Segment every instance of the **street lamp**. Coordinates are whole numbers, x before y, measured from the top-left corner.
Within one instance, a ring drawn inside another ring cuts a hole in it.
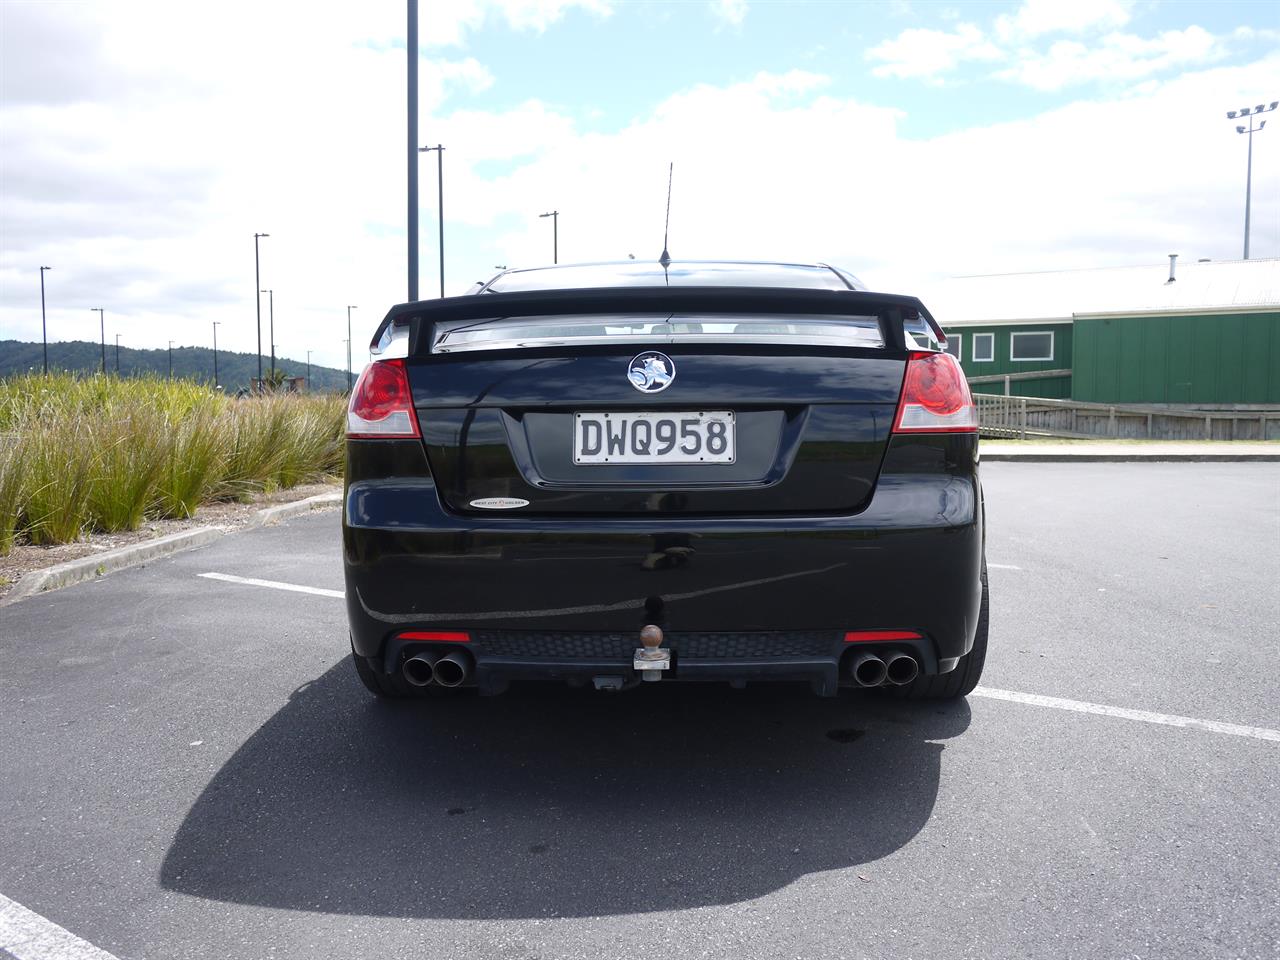
[[[101,371],[104,376],[106,372],[105,343],[104,308],[90,308],[91,312],[97,311],[100,316],[101,359]]]
[[[47,335],[47,323],[46,318],[45,295],[44,272],[53,269],[48,266],[40,266],[42,322],[43,364],[44,375],[48,376]]]
[[[262,374],[262,367],[260,301],[260,292],[255,297],[257,321],[257,346],[258,390],[261,394],[263,385]],[[255,245],[255,290],[260,289],[259,239],[270,235],[265,233],[254,233]]]
[[[273,289],[261,290],[258,293],[265,292],[269,293],[269,341],[271,345],[271,352],[269,373],[274,384],[275,362],[274,319],[273,294]]]
[[[309,393],[311,389],[311,358],[312,350],[307,350],[306,353],[307,357],[306,364],[306,384]]]
[[[347,305],[348,337],[346,341],[347,346],[348,376],[348,391],[350,394],[352,387],[352,352],[351,347],[352,341],[351,310],[359,308],[354,305]]]
[[[407,106],[407,222],[408,302],[418,301],[419,260],[418,235],[418,71],[419,50],[418,35],[418,0],[406,0]]]
[[[553,264],[558,264],[558,209],[538,215],[541,218],[551,217],[553,220]]]
[[[212,321],[213,331],[213,364],[214,380],[215,390],[219,385],[218,361],[217,340],[217,327],[221,323],[218,321]]]
[[[1237,134],[1248,134],[1248,153],[1246,187],[1246,204],[1245,211],[1243,259],[1249,259],[1252,154],[1252,134],[1265,128],[1266,120],[1261,120],[1255,129],[1252,119],[1259,114],[1274,111],[1280,105],[1280,101],[1274,101],[1267,105],[1260,104],[1252,108],[1246,107],[1238,111],[1229,111],[1226,116],[1230,119],[1249,117],[1248,126],[1236,125]]]
[[[116,333],[115,335],[115,371],[118,378],[120,374],[120,359],[119,350],[120,334]]]
[[[174,341],[170,340],[168,342],[168,353],[169,379],[172,380],[173,376],[173,353],[172,353]]]
[[[438,166],[438,212],[440,293],[441,298],[445,297],[444,284],[444,244],[443,221],[443,191],[442,170],[443,152],[445,148],[441,144],[434,147],[425,147],[419,148],[419,152],[437,152]]]

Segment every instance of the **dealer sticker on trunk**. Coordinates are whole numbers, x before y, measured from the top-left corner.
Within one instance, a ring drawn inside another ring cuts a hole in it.
[[[574,414],[574,463],[581,465],[617,464],[730,464],[735,462],[736,449],[735,422],[733,411],[672,412],[586,412]]]
[[[521,508],[529,505],[530,501],[521,498],[509,497],[492,497],[471,500],[469,506],[473,508],[503,510]]]

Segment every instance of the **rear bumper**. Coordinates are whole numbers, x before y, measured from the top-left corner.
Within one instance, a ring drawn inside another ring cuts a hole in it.
[[[946,672],[971,647],[979,609],[983,529],[976,438],[966,434],[893,438],[873,496],[858,515],[742,518],[466,518],[446,511],[425,468],[416,476],[404,467],[423,455],[416,442],[352,441],[382,445],[375,454],[350,457],[343,523],[346,594],[354,650],[384,670],[394,670],[404,645],[395,638],[405,631],[467,631],[480,684],[526,673],[568,679],[627,671],[641,625],[657,622],[671,636],[747,634],[764,639],[806,632],[828,637],[827,646],[741,657],[728,647],[682,650],[676,638],[672,679],[805,679],[824,689],[847,678],[841,675],[845,630],[915,630],[924,640],[919,658],[924,673]],[[568,655],[528,655],[519,638],[614,635],[622,646],[600,651],[567,646]],[[502,644],[484,643],[483,636],[505,637]]]

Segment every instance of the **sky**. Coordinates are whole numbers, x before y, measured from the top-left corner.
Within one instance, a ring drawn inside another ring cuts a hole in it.
[[[419,146],[443,144],[444,293],[457,296],[501,267],[538,266],[552,261],[552,210],[557,210],[559,262],[657,258],[662,249],[669,163],[674,164],[668,246],[675,259],[754,259],[833,262],[876,289],[920,294],[947,276],[1159,263],[1167,257],[1239,259],[1242,249],[1247,140],[1225,112],[1280,99],[1280,3],[1147,0],[1011,0],[1007,2],[764,2],[760,0],[422,0],[419,31]],[[137,348],[211,344],[215,321],[220,349],[256,350],[255,289],[273,289],[277,354],[343,368],[350,311],[357,368],[373,329],[389,307],[406,299],[406,2],[101,2],[0,0],[0,339],[40,340],[40,266],[44,265],[49,340],[98,339],[97,306],[105,310],[106,340]],[[1253,137],[1252,257],[1280,257],[1280,120]],[[440,295],[436,153],[420,154],[420,297]],[[263,353],[269,352],[268,299],[262,296]],[[260,282],[255,282],[254,232],[270,234],[260,241]]]

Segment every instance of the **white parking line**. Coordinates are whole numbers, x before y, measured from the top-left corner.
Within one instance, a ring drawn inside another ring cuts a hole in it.
[[[1194,729],[1223,734],[1280,742],[1280,730],[1227,723],[1059,698],[979,686],[970,695],[1048,708],[1131,720],[1161,725]],[[276,581],[241,577],[220,573],[208,572],[197,575],[208,579],[342,599],[345,592]],[[1022,569],[1005,565],[987,564],[991,566],[1012,569]]]
[[[49,920],[0,894],[0,950],[20,960],[118,960],[115,956],[90,944]]]
[[[342,599],[345,595],[343,591],[320,588],[269,580],[242,577],[214,572],[207,572],[197,575],[204,578],[245,585],[255,586]]]
[[[1126,708],[979,686],[970,695],[1054,709],[1119,718],[1167,726],[1197,729],[1217,733],[1280,742],[1280,730],[1227,723]]]
[[[987,565],[989,569],[997,569],[1014,570],[1019,571],[1023,569],[1020,566],[988,562]]]

